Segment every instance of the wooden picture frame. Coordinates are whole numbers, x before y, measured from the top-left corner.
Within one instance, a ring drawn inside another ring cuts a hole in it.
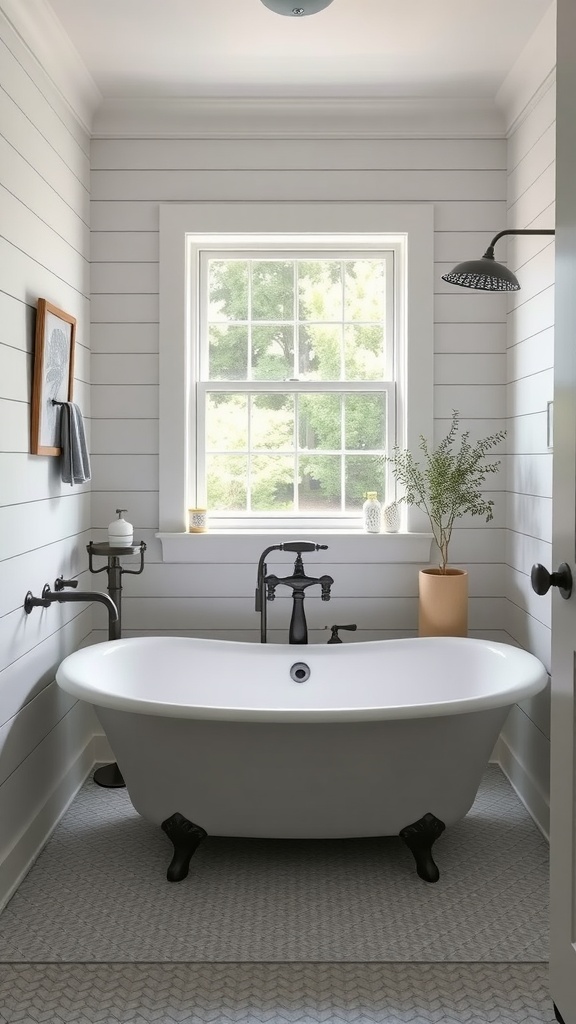
[[[56,403],[72,401],[73,393],[74,358],[76,327],[76,319],[41,297],[37,304],[33,378],[32,386],[30,452],[37,455],[57,456],[61,454],[60,435],[61,407]]]

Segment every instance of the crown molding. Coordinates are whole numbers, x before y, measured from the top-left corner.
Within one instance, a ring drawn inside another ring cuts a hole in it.
[[[551,5],[503,82],[496,96],[496,104],[504,118],[507,137],[511,135],[526,118],[544,94],[555,82],[556,48],[556,3],[552,1]]]
[[[93,138],[334,138],[360,139],[401,138],[504,138],[503,116],[492,100],[441,98],[388,98],[384,99],[296,98],[174,98],[105,99],[95,115],[92,130]]]
[[[18,37],[35,62],[49,79],[63,101],[85,132],[90,135],[94,113],[103,100],[101,94],[85,65],[50,5],[44,0],[0,0],[0,12]]]

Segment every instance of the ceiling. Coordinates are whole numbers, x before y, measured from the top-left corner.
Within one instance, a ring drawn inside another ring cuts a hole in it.
[[[332,6],[308,18],[287,18],[271,12],[258,0],[50,0],[50,4],[104,97],[396,97],[494,97],[506,75],[551,4],[551,0],[406,0],[333,0]]]

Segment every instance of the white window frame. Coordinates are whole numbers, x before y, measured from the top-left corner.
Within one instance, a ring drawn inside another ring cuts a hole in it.
[[[311,245],[318,247],[387,249],[393,242],[399,243],[403,261],[398,309],[398,376],[404,383],[398,391],[396,406],[396,437],[399,445],[416,449],[420,434],[432,438],[433,418],[433,208],[431,204],[393,204],[373,202],[265,202],[160,204],[159,327],[160,388],[159,401],[159,486],[160,538],[180,535],[186,542],[204,535],[187,535],[187,512],[190,489],[190,446],[194,441],[190,430],[195,370],[196,346],[193,334],[199,319],[195,289],[188,288],[195,251],[207,246],[211,248]],[[426,521],[418,509],[407,508],[404,525],[408,533],[428,532]],[[359,532],[360,524],[355,529],[334,527],[324,520],[330,532]],[[276,531],[263,527],[252,531],[269,536]],[[300,521],[302,532],[309,528],[304,520]],[[280,522],[277,532],[287,532]],[[234,526],[221,532],[237,532]]]
[[[332,243],[322,241],[305,251],[302,247],[304,240],[272,248],[273,238],[256,243],[251,237],[232,240],[226,248],[199,242],[192,235],[188,241],[189,280],[199,282],[200,295],[197,323],[191,326],[190,343],[194,351],[193,359],[198,361],[191,373],[195,382],[195,393],[190,400],[188,430],[191,465],[189,473],[189,507],[206,507],[205,455],[205,402],[207,392],[236,392],[240,389],[253,393],[288,392],[336,392],[346,394],[374,392],[386,394],[386,437],[396,439],[396,372],[397,348],[396,311],[402,308],[402,273],[394,272],[402,260],[402,242],[393,241],[376,251],[373,242],[352,246],[343,240],[337,247]],[[386,260],[386,360],[385,375],[381,380],[329,381],[296,381],[214,381],[209,384],[205,382],[204,369],[208,362],[208,348],[206,319],[207,265],[209,260],[241,255],[246,259],[257,258],[259,253],[265,258],[314,260],[323,258],[352,259],[393,257]],[[282,529],[305,528],[358,529],[359,513],[322,514],[254,512],[243,514],[224,514],[211,518],[212,528],[241,530],[254,529]],[[386,492],[388,496],[395,494],[394,476],[389,469],[386,473]]]

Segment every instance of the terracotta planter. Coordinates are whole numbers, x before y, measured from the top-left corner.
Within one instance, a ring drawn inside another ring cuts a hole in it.
[[[419,636],[466,636],[468,631],[468,572],[462,569],[448,568],[442,574],[439,568],[426,568],[419,572]]]

